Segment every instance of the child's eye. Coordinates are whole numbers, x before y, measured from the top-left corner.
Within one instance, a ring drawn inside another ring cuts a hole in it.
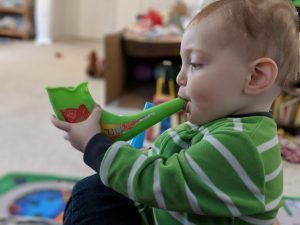
[[[189,63],[189,64],[191,68],[191,69],[196,70],[198,70],[202,68],[203,66],[203,64],[197,63]]]

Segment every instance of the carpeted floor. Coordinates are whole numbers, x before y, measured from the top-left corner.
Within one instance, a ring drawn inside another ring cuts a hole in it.
[[[39,46],[29,42],[17,42],[0,44],[0,161],[0,176],[8,172],[16,171],[19,172],[34,172],[54,174],[69,176],[83,176],[94,173],[82,162],[82,154],[73,149],[63,138],[63,133],[53,127],[50,121],[52,111],[45,88],[47,86],[57,86],[62,85],[71,86],[76,85],[83,81],[88,80],[91,93],[95,100],[102,105],[104,104],[105,86],[105,80],[99,79],[91,79],[85,75],[85,69],[87,62],[87,55],[93,49],[103,56],[102,42],[72,41],[61,41],[49,46]],[[300,165],[284,162],[285,185],[284,190],[285,195],[296,196],[300,196]],[[119,110],[112,105],[111,110]]]
[[[94,49],[102,55],[102,47],[101,42],[69,41],[64,41],[48,46],[39,46],[29,42],[8,42],[4,44],[0,44],[0,103],[1,107],[0,114],[0,175],[13,171],[34,171],[65,175],[85,176],[93,172],[83,164],[82,158],[82,154],[74,150],[70,146],[63,138],[63,133],[53,127],[50,121],[52,111],[45,88],[47,86],[72,86],[88,79],[91,93],[99,104],[104,104],[105,81],[100,79],[90,79],[85,73],[88,53]]]

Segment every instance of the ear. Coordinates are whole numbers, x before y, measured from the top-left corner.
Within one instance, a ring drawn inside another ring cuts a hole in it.
[[[247,78],[247,79],[246,83],[244,87],[244,92],[249,95],[257,95],[262,93],[270,88],[274,83],[277,77],[278,73],[278,69],[277,65],[272,59],[268,58],[260,58],[250,63],[250,72]]]

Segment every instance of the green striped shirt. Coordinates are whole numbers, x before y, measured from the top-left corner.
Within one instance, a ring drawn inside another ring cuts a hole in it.
[[[148,151],[138,151],[125,142],[116,142],[107,150],[100,167],[100,176],[103,183],[132,200],[140,204],[138,207],[144,219],[144,224],[173,225],[187,224],[192,225],[223,225],[227,224],[244,225],[248,224],[271,225],[281,205],[283,186],[283,178],[281,158],[278,142],[276,124],[271,118],[264,116],[249,116],[238,118],[222,118],[200,126],[187,122],[165,132],[156,139]]]

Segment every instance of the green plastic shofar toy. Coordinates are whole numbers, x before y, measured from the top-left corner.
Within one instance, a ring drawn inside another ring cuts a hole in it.
[[[134,137],[141,132],[173,114],[182,110],[185,105],[185,100],[180,98],[176,98],[169,101],[155,106],[151,108],[132,115],[117,115],[102,109],[100,124],[102,132],[115,141],[122,140],[127,141]],[[95,104],[95,103],[88,89],[88,82],[84,82],[75,87],[46,87],[48,95],[53,108],[56,115],[59,120],[66,121],[72,123],[80,122],[86,119],[90,114]]]

